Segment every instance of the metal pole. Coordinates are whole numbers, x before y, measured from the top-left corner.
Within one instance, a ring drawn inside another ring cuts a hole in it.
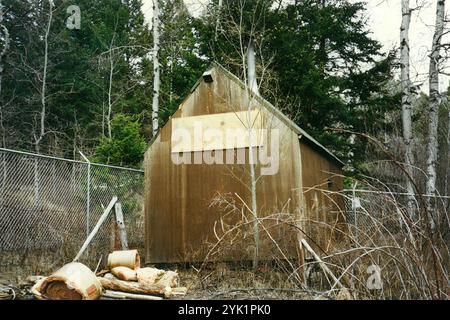
[[[87,157],[80,151],[79,152],[82,157],[87,163],[87,192],[86,211],[86,232],[87,236],[89,236],[90,230],[90,196],[91,176],[91,163]]]

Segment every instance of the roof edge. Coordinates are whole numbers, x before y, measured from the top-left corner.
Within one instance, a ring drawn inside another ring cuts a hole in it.
[[[340,165],[345,166],[345,163],[324,146],[321,144],[311,136],[277,108],[268,101],[259,95],[255,94],[252,96],[257,99],[261,103],[270,111],[276,115],[282,121],[292,129],[298,134],[307,139],[313,144],[318,147],[321,151],[325,152],[332,159],[340,164]],[[245,89],[246,87],[242,80],[235,75],[220,64],[217,61],[212,62],[211,67],[216,67],[243,88]]]
[[[289,127],[293,130],[299,135],[300,140],[304,136],[309,142],[315,146],[321,151],[325,153],[328,157],[341,165],[341,166],[345,166],[345,163],[324,146],[317,141],[282,112],[268,101],[259,95],[253,93],[253,97],[263,105]],[[244,89],[246,89],[246,86],[243,81],[216,61],[213,61],[206,70],[211,70],[213,67],[218,69],[236,83]],[[189,95],[193,93],[198,86],[203,80],[201,76],[193,86],[190,91]],[[151,147],[156,139],[160,133],[159,129],[158,132],[155,136],[153,136],[148,145],[147,148]],[[180,108],[187,97],[186,96],[175,112],[180,109]],[[172,117],[172,114],[169,118],[169,121]]]

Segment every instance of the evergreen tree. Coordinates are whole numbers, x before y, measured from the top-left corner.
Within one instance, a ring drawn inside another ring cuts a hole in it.
[[[277,6],[277,2],[266,0],[251,0],[245,2],[243,6],[238,6],[232,1],[224,1],[220,12],[214,11],[217,1],[213,2],[209,10],[210,14],[201,20],[202,54],[227,66],[238,74],[242,74],[242,53],[251,37],[256,42],[259,64],[259,76],[262,77],[261,93],[286,113],[298,124],[343,159],[352,159],[355,164],[363,159],[365,150],[364,142],[353,144],[346,137],[326,130],[330,127],[338,127],[357,132],[378,133],[382,130],[390,130],[387,116],[390,111],[398,106],[399,96],[390,83],[395,65],[395,56],[393,52],[385,56],[381,54],[381,44],[371,38],[364,15],[365,11],[363,2],[354,3],[344,0],[330,0],[324,1],[308,0]],[[220,28],[215,27],[220,20]]]

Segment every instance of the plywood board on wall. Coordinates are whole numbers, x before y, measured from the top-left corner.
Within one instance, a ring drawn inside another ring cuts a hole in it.
[[[172,118],[171,147],[171,153],[219,150],[250,147],[250,142],[253,147],[260,147],[263,145],[262,122],[262,117],[259,110],[233,112],[196,116],[176,118]]]

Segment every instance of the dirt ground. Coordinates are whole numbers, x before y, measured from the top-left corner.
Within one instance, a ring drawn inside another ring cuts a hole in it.
[[[200,272],[195,266],[157,266],[163,269],[178,270],[180,277],[180,285],[188,288],[187,294],[176,299],[214,300],[253,299],[284,299],[329,299],[319,292],[311,289],[306,290],[302,289],[283,272],[269,267],[261,267],[255,270],[246,266],[242,267],[230,267],[224,264],[218,264],[204,269]],[[0,299],[34,299],[29,290],[33,284],[26,280],[30,274],[25,274],[21,268],[16,268],[16,270],[0,271]]]

